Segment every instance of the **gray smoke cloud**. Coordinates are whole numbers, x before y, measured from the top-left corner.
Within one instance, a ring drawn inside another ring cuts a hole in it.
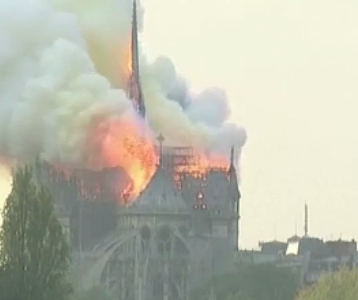
[[[231,113],[229,105],[229,101],[226,92],[222,89],[214,87],[205,90],[198,94],[193,94],[190,90],[189,86],[184,78],[178,74],[174,65],[170,58],[162,56],[156,59],[150,67],[151,72],[156,79],[161,89],[161,92],[170,100],[175,102],[180,105],[181,109],[186,115],[191,122],[199,127],[204,127],[211,132],[207,134],[212,136],[212,144],[208,148],[215,149],[221,148],[224,153],[230,146],[242,147],[246,140],[246,133],[244,129],[232,123],[227,122]]]
[[[126,97],[126,69],[132,11],[132,0],[127,0],[0,0],[0,156],[28,161],[38,156],[47,161],[68,163],[77,165],[98,166],[104,162],[97,161],[98,143],[92,143],[92,133],[107,127],[109,123],[126,121],[139,122],[133,111],[132,101]],[[148,114],[149,127],[156,133],[162,132],[170,144],[190,145],[201,148],[209,148],[219,144],[222,149],[232,146],[242,147],[246,138],[245,130],[227,122],[230,112],[225,92],[216,88],[208,89],[197,95],[192,94],[185,79],[179,75],[170,59],[161,57],[152,64],[148,64],[142,56],[141,67],[143,86]],[[141,28],[144,9],[139,6],[139,21]]]
[[[202,122],[208,126],[219,127],[223,125],[230,115],[230,110],[226,93],[224,90],[217,88],[212,88],[203,91],[193,99],[187,109],[187,112],[193,121]]]

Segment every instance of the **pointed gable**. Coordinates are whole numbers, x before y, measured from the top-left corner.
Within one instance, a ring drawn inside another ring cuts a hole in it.
[[[154,212],[152,211],[173,212],[186,211],[187,207],[185,203],[182,198],[181,194],[175,188],[171,178],[165,171],[162,167],[158,167],[157,171],[156,171],[148,185],[141,194],[136,201],[133,208]]]

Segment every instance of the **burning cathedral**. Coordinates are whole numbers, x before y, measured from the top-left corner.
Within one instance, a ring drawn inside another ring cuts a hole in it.
[[[175,147],[166,145],[165,136],[160,134],[157,138],[154,152],[157,159],[152,171],[144,176],[150,175],[144,186],[128,185],[128,174],[118,167],[113,167],[100,171],[79,170],[69,172],[64,168],[57,168],[50,164],[37,161],[34,167],[35,176],[47,185],[54,197],[56,210],[66,232],[70,246],[73,259],[72,272],[79,289],[87,289],[96,286],[104,287],[114,299],[127,300],[181,300],[188,299],[189,291],[216,275],[226,271],[231,267],[238,249],[240,195],[235,164],[237,154],[234,148],[227,155],[227,159],[199,155],[192,147]],[[142,92],[140,78],[137,39],[137,24],[136,7],[134,2],[132,23],[131,62],[127,93],[129,98],[133,100],[138,113],[145,119],[146,115],[145,99]],[[146,147],[146,137],[142,136],[142,143],[130,145],[130,152],[139,151]],[[139,170],[132,169],[136,176],[142,176]]]

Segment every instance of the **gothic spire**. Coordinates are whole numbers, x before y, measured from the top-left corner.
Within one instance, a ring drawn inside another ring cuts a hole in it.
[[[235,165],[235,152],[234,147],[231,148],[230,159],[230,165],[228,175],[229,176],[230,188],[234,190],[236,195],[236,191],[236,190],[238,191],[238,183],[236,170]],[[238,197],[240,197],[239,192],[238,192]]]
[[[131,41],[131,56],[130,54],[131,60],[130,64],[131,66],[130,82],[129,91],[129,97],[136,102],[135,103],[136,108],[142,117],[145,117],[145,108],[143,96],[141,88],[139,64],[138,34],[137,11],[137,5],[136,0],[133,0],[132,28]]]
[[[163,160],[163,143],[165,140],[164,136],[160,133],[160,134],[157,138],[157,140],[159,144],[159,167],[164,167],[162,166]]]
[[[235,165],[234,160],[235,160],[234,156],[235,158],[235,152],[234,152],[235,150],[233,146],[231,148],[230,157],[230,161],[229,174],[231,175],[235,175],[233,174],[234,172],[236,177]]]

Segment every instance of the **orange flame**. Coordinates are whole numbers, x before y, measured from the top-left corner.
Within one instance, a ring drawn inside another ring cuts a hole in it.
[[[207,155],[201,152],[197,152],[187,159],[187,160],[184,164],[176,165],[174,168],[173,180],[177,188],[180,190],[182,189],[182,181],[185,175],[189,174],[191,176],[205,181],[207,176],[210,171],[217,171],[228,172],[230,165],[228,158],[222,155],[214,154],[216,155]]]
[[[131,181],[121,194],[121,200],[127,203],[135,198],[146,186],[155,172],[157,160],[154,144],[148,133],[137,123],[132,120],[129,121],[115,122],[110,123],[105,138],[103,139],[102,150],[107,165],[111,167],[119,167],[123,168],[127,175],[130,177]]]
[[[127,51],[125,60],[126,62],[126,71],[127,75],[129,79],[132,75],[133,73],[132,63],[133,57],[131,44],[129,42],[129,46]]]
[[[217,154],[206,154],[197,152],[193,155],[187,163],[182,165],[176,166],[176,173],[188,173],[195,177],[201,177],[205,175],[210,171],[213,170],[228,171],[229,169],[230,163],[227,157]]]
[[[125,63],[125,69],[124,71],[126,75],[127,79],[129,79],[132,77],[133,71],[132,65],[133,55],[132,51],[131,38],[127,44],[129,44],[128,45],[124,55]]]

